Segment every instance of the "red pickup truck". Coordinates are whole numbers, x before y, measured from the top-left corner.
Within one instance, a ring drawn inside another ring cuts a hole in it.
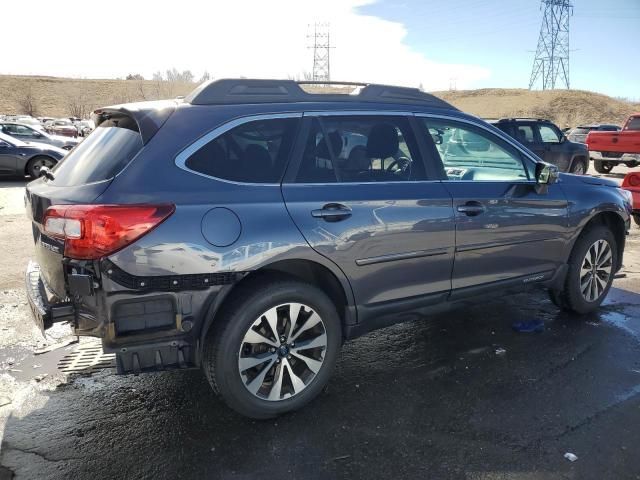
[[[640,164],[640,113],[635,113],[629,117],[621,130],[616,132],[608,131],[590,131],[587,136],[585,142],[587,145],[591,156],[594,160],[594,166],[597,171],[601,173],[608,173],[616,164],[623,163],[630,167],[634,167]]]

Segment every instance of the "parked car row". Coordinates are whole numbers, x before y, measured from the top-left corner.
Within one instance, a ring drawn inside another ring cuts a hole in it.
[[[73,137],[51,134],[47,132],[29,125],[20,123],[5,121],[0,121],[0,132],[25,142],[35,142],[47,144],[62,148],[66,150],[70,150],[79,143],[79,139]]]
[[[45,117],[39,117],[35,118],[28,115],[0,115],[0,122],[8,122],[17,123],[30,126],[30,127],[45,131],[50,134],[66,136],[75,138],[80,136],[83,137],[89,134],[95,127],[95,125],[92,120],[83,119],[76,117],[63,118]]]

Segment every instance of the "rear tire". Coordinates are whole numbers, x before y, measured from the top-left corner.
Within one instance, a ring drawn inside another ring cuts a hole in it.
[[[614,235],[607,227],[599,225],[588,228],[583,232],[576,242],[569,258],[567,274],[562,288],[557,290],[550,290],[551,300],[559,307],[578,314],[585,314],[596,310],[605,298],[609,291],[617,268],[618,255],[617,246]]]
[[[636,225],[640,227],[640,214],[634,214],[633,217],[634,221],[636,224]]]
[[[56,165],[57,161],[50,157],[46,156],[38,156],[29,160],[29,161],[26,167],[26,173],[33,179],[39,178],[41,168],[44,166],[51,168]]]
[[[245,416],[258,419],[271,418],[300,408],[317,396],[327,383],[339,354],[342,341],[341,322],[333,302],[319,288],[296,280],[261,278],[241,286],[220,313],[220,317],[208,333],[203,350],[203,369],[212,387],[223,399],[228,406]]]
[[[597,172],[607,174],[605,173],[610,173],[614,166],[615,165],[611,162],[604,161],[600,160],[594,160],[594,167]]]

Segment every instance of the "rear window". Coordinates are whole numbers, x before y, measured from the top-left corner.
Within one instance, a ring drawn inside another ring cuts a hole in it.
[[[298,120],[294,118],[272,119],[259,120],[245,123],[225,133],[213,140],[197,151],[185,161],[185,166],[194,171],[222,179],[240,182],[253,183],[278,183],[282,177],[294,139]]]
[[[142,137],[135,126],[134,122],[123,122],[126,126],[117,126],[119,122],[115,120],[107,120],[97,128],[81,143],[72,150],[53,170],[55,177],[51,184],[58,186],[72,186],[98,182],[112,178],[124,168],[143,147]]]

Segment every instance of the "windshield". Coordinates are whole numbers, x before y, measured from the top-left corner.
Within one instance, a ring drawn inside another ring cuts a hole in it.
[[[71,186],[97,182],[112,178],[124,168],[135,156],[143,146],[142,138],[139,132],[126,128],[111,126],[101,126],[70,152],[53,170],[55,177],[51,184],[58,186]]]

